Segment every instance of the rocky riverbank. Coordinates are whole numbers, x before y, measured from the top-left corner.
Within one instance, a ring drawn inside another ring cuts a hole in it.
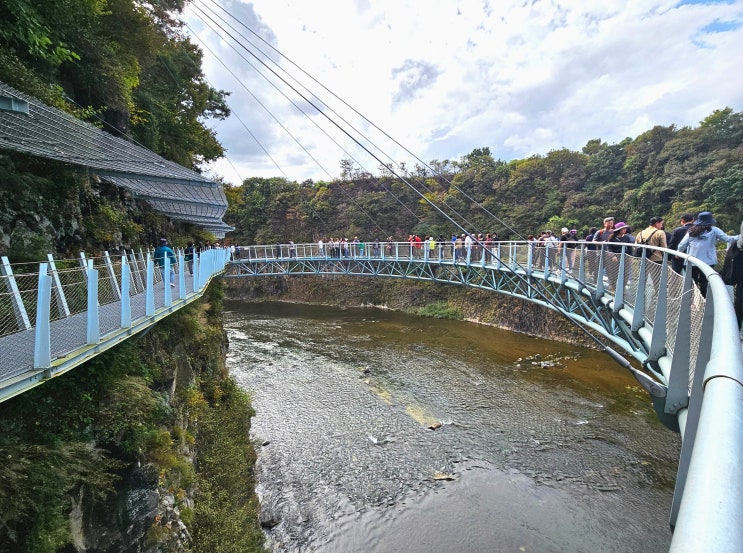
[[[359,306],[373,306],[425,315],[460,319],[531,335],[594,348],[595,344],[565,318],[556,312],[537,305],[501,294],[471,288],[401,279],[336,276],[304,276],[251,279],[225,279],[225,294],[231,299],[242,299],[252,301],[268,300],[318,304],[344,307]]]

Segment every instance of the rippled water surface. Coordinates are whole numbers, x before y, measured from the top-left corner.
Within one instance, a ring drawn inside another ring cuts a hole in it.
[[[645,392],[604,354],[463,322],[433,320],[373,309],[338,309],[292,304],[227,302],[227,326],[230,343],[228,363],[232,374],[252,396],[256,413],[251,430],[258,453],[258,488],[269,547],[276,552],[637,552],[666,552],[670,544],[668,518],[679,447],[678,437],[655,421]]]

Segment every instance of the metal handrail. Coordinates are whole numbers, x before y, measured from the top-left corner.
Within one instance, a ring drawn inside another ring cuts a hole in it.
[[[210,280],[222,272],[229,258],[229,249],[212,249],[196,254],[193,261],[186,263],[184,252],[179,251],[173,269],[178,281],[162,277],[172,271],[167,257],[161,271],[150,252],[126,254],[115,260],[106,253],[100,257],[87,259],[83,253],[78,260],[54,260],[51,255],[32,272],[29,264],[12,266],[4,256],[0,266],[0,403],[69,370],[153,324],[201,296]]]

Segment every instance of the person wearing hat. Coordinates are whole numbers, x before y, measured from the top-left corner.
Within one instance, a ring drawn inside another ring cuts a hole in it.
[[[711,212],[700,212],[677,247],[678,251],[686,253],[704,262],[714,269],[717,264],[716,242],[721,241],[730,244],[739,240],[740,235],[730,236],[716,226],[716,221],[713,217]],[[692,265],[692,279],[696,282],[703,297],[706,297],[707,287],[707,280],[703,273],[696,267]]]
[[[165,268],[165,259],[166,257],[170,259],[170,273],[169,278],[170,284],[173,288],[175,285],[175,273],[176,259],[173,250],[168,245],[167,239],[161,238],[157,247],[154,252],[154,262],[160,269],[162,274]]]
[[[631,240],[627,233],[629,229],[629,225],[622,221],[614,225],[607,241],[609,244],[606,249],[606,271],[610,287],[614,288],[619,275],[620,256],[624,253],[628,251],[624,244],[630,244]],[[629,263],[625,264],[625,277],[624,281],[626,285],[628,275]]]

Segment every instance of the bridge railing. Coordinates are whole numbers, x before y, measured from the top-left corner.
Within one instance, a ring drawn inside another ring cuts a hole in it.
[[[0,402],[69,369],[163,317],[200,296],[209,279],[223,271],[230,252],[224,249],[215,249],[196,254],[193,261],[186,263],[184,252],[178,252],[172,269],[176,277],[171,286],[169,278],[162,278],[172,270],[167,258],[163,270],[154,263],[152,252],[131,252],[121,256],[102,255],[88,258],[82,253],[78,259],[55,260],[50,254],[44,263],[10,264],[4,256],[0,262]]]

